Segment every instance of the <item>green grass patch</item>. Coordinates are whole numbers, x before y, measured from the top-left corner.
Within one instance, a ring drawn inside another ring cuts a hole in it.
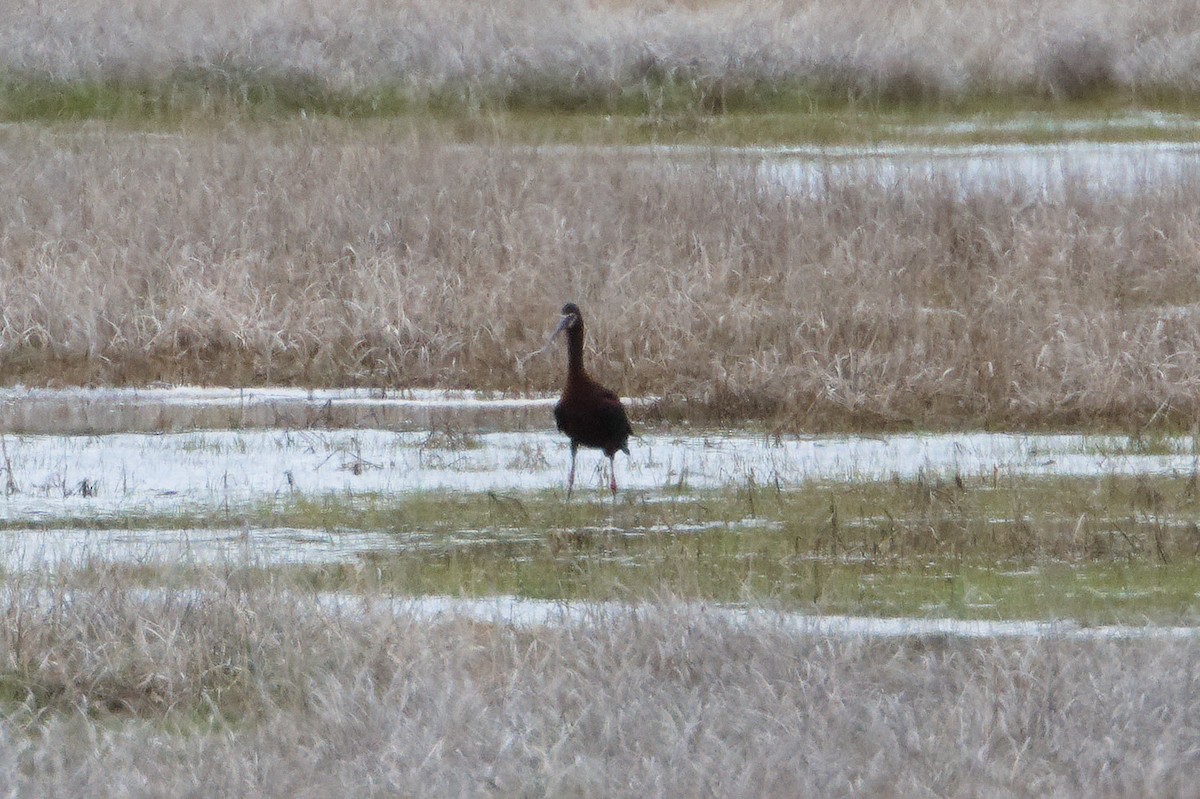
[[[381,86],[359,91],[338,90],[317,76],[302,74],[274,74],[231,66],[205,69],[179,69],[163,78],[135,75],[73,80],[56,80],[37,76],[8,74],[0,76],[0,117],[7,121],[74,121],[92,119],[119,121],[127,123],[171,124],[213,117],[264,119],[295,116],[301,113],[346,118],[393,116],[407,112],[411,103],[398,87]]]
[[[560,491],[521,493],[460,493],[286,495],[250,506],[187,513],[71,522],[72,527],[166,529],[277,527],[320,531],[332,540],[347,532],[374,531],[393,541],[347,557],[344,565],[277,567],[254,560],[226,564],[269,579],[293,579],[312,588],[472,595],[512,594],[543,599],[638,599],[663,593],[726,602],[767,602],[815,612],[1001,619],[1071,618],[1089,622],[1196,621],[1200,604],[1200,506],[1195,475],[1079,478],[1018,478],[999,476],[818,484],[787,490],[751,481],[713,491],[626,492],[615,502],[585,494],[567,502]],[[163,573],[153,566],[139,571],[150,582],[186,580],[187,563]]]
[[[194,126],[231,120],[268,121],[306,116],[356,120],[404,118],[460,141],[491,140],[604,144],[841,145],[899,142],[926,144],[1035,143],[1085,138],[1105,141],[1194,140],[1194,127],[1147,117],[1148,112],[1171,115],[1181,124],[1200,114],[1200,97],[1173,90],[1130,91],[1116,86],[1065,98],[1026,87],[944,94],[911,79],[863,87],[838,80],[770,81],[652,76],[620,83],[587,84],[570,75],[542,75],[494,85],[462,84],[432,91],[418,90],[399,81],[346,90],[315,74],[274,72],[231,62],[199,67],[178,67],[160,74],[137,72],[68,80],[14,72],[0,74],[0,121],[105,120],[133,126]]]

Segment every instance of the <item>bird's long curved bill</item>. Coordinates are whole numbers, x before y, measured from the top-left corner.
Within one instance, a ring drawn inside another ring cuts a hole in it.
[[[522,358],[517,359],[517,367],[518,371],[523,372],[525,364],[533,358],[546,352],[554,341],[569,325],[570,317],[564,315],[558,325],[548,339],[546,343],[542,348],[527,355]]]
[[[557,338],[568,326],[571,319],[570,315],[564,315],[561,319],[559,324],[549,338],[547,344],[547,346]]]

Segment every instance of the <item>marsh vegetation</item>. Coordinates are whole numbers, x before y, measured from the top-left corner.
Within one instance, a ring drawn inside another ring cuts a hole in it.
[[[284,0],[267,6],[234,0],[191,2],[70,3],[20,0],[0,27],[1,110],[12,118],[201,118],[230,109],[261,116],[303,111],[361,117],[420,111],[455,114],[503,110],[635,114],[666,127],[704,126],[707,117],[735,112],[909,109],[1024,109],[1074,103],[1112,109],[1125,103],[1180,106],[1195,98],[1194,34],[1200,24],[1195,6],[1182,1],[1130,6],[1093,0],[1067,3],[1002,0],[984,5],[970,2],[801,2],[557,0],[487,2],[408,0],[400,3]]]
[[[1197,219],[1200,187],[1191,171],[1119,193],[1072,190],[1059,200],[997,184],[968,190],[940,179],[833,176],[822,195],[798,195],[762,176],[752,163],[667,154],[639,159],[608,151],[449,146],[394,127],[290,123],[275,127],[163,134],[86,128],[20,128],[5,133],[4,157],[20,167],[0,173],[1,351],[8,381],[281,383],[544,391],[558,384],[559,362],[546,358],[519,371],[516,360],[542,345],[564,296],[602,310],[593,332],[595,371],[624,394],[663,396],[663,418],[736,421],[754,418],[779,429],[1119,426],[1130,432],[1151,421],[1189,430],[1196,413]]]
[[[735,623],[697,611],[659,607],[594,613],[586,622],[529,628],[446,617],[435,621],[377,599],[322,604],[316,598],[213,576],[196,592],[154,594],[131,587],[124,575],[99,572],[6,580],[0,599],[4,718],[0,719],[0,783],[18,795],[251,793],[266,796],[396,795],[692,795],[709,791],[731,796],[816,793],[824,795],[998,792],[1071,796],[1187,795],[1196,761],[1197,639],[1104,641],[835,637],[805,635],[769,622]]]
[[[753,2],[600,0],[68,2],[17,0],[0,19],[0,667],[0,788],[9,795],[991,796],[1188,796],[1200,763],[1200,542],[1196,437],[1200,423],[1200,174],[1195,170],[1200,14],[1189,2]],[[582,457],[578,495],[564,502],[567,444],[549,430],[562,356],[531,360],[569,299],[589,313],[589,369],[628,398],[636,434],[613,501],[602,468]]]

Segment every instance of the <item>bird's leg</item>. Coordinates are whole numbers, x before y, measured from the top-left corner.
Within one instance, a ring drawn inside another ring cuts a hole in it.
[[[576,458],[578,446],[575,442],[571,442],[571,462],[568,479],[568,486],[567,499],[569,500],[571,496],[575,476]]]
[[[613,455],[609,455],[610,467],[610,487],[611,493],[610,524],[610,529],[615,531],[617,528],[616,515],[617,517],[617,490],[615,476],[615,459]]]

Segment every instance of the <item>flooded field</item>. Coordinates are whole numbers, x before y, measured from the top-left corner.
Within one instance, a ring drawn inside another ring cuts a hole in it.
[[[150,390],[8,390],[0,394],[9,430],[0,437],[0,561],[9,572],[116,564],[147,574],[151,582],[192,569],[230,568],[283,574],[337,592],[369,587],[407,594],[517,595],[539,600],[595,602],[667,591],[720,602],[764,601],[813,613],[858,616],[938,616],[991,621],[1072,618],[1099,624],[1148,620],[1186,625],[1199,616],[1200,532],[1194,524],[1198,456],[1191,436],[1138,439],[1116,435],[918,434],[879,436],[770,436],[742,430],[643,429],[617,463],[618,496],[607,493],[607,462],[599,453],[582,452],[575,498],[564,495],[570,449],[550,421],[553,397],[500,397],[468,393],[166,388]],[[650,400],[632,400],[633,415]]]
[[[791,194],[820,199],[833,186],[861,183],[900,190],[907,184],[935,184],[953,188],[959,197],[991,191],[1033,200],[1062,200],[1072,193],[1102,196],[1130,194],[1151,185],[1163,187],[1188,185],[1200,169],[1200,145],[1188,140],[1094,141],[1126,125],[1151,126],[1170,136],[1190,137],[1197,123],[1191,117],[1157,115],[1152,118],[1134,117],[1053,127],[1055,140],[1048,143],[967,143],[957,144],[883,143],[872,145],[826,145],[725,147],[674,145],[621,147],[619,151],[628,157],[644,159],[649,169],[695,168],[722,162],[750,164],[763,186],[779,188]],[[925,129],[931,137],[961,136],[972,132],[968,122]],[[980,128],[980,132],[1029,132],[1039,124],[1036,117],[1004,127]],[[576,153],[582,148],[539,148]],[[616,152],[617,148],[592,148]]]
[[[0,517],[10,522],[43,518],[84,520],[98,516],[239,508],[287,496],[399,495],[417,492],[532,492],[564,488],[569,451],[565,438],[554,430],[550,410],[555,398],[482,397],[463,392],[421,392],[382,398],[365,391],[229,390],[176,389],[157,391],[7,391],[0,394],[7,426],[27,431],[3,436],[3,474],[7,484]],[[1194,475],[1200,468],[1200,455],[1190,437],[1171,438],[1147,447],[1122,436],[995,434],[911,434],[880,436],[775,436],[716,429],[642,433],[616,467],[624,495],[646,499],[662,493],[761,484],[786,490],[813,483],[1011,476]],[[582,487],[599,493],[607,482],[604,458],[585,453],[580,459]],[[238,429],[204,428],[221,417],[238,419]],[[122,432],[118,429],[144,430],[155,424],[177,432]]]

